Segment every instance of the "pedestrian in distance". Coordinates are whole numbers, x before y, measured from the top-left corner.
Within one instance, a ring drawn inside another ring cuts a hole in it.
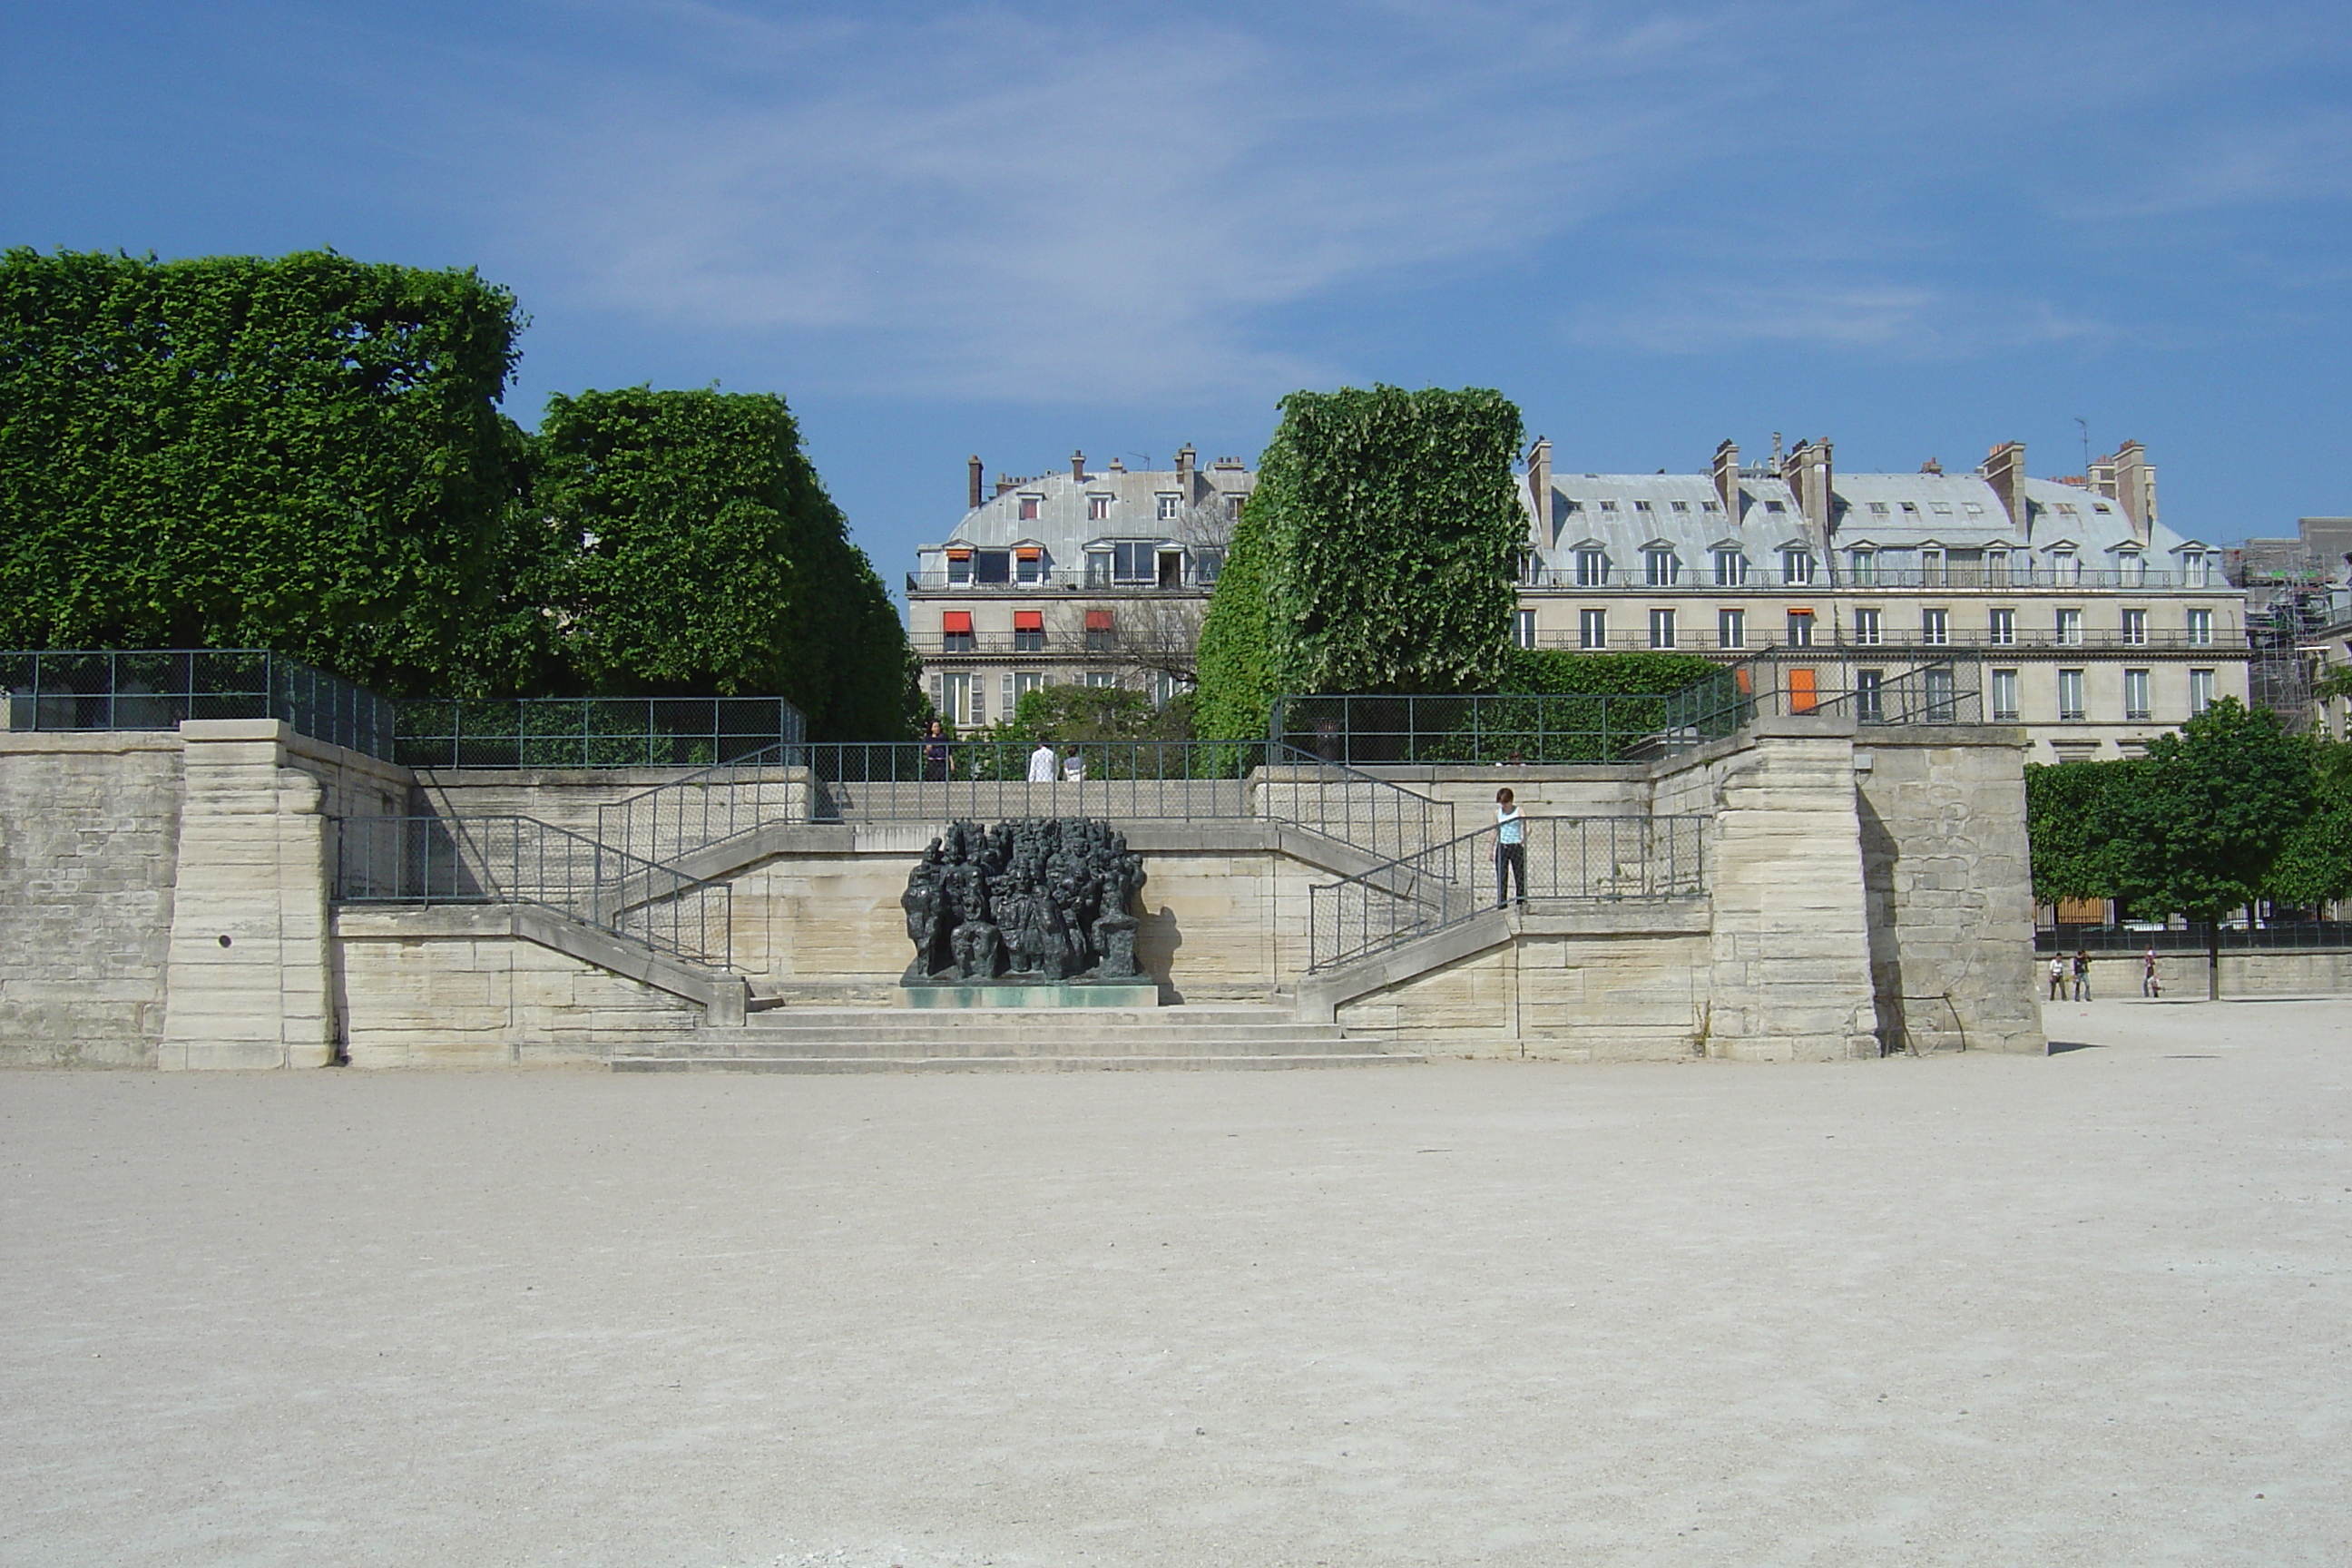
[[[943,782],[946,778],[949,760],[949,744],[942,722],[935,718],[929,722],[922,743],[923,775],[926,779]]]
[[[1054,783],[1059,773],[1059,760],[1051,742],[1041,738],[1036,748],[1029,756],[1027,780],[1031,783]]]
[[[1085,763],[1078,750],[1074,747],[1064,760],[1062,776],[1066,782],[1083,782],[1086,776]]]
[[[2145,952],[2143,961],[2143,996],[2149,998],[2161,998],[2161,990],[2156,949],[2151,945]]]
[[[1524,908],[1527,899],[1525,820],[1509,788],[1502,788],[1496,794],[1496,840],[1495,847],[1497,910],[1506,906],[1512,879],[1516,878],[1517,903]]]
[[[2074,1000],[2078,1002],[2090,1001],[2090,962],[2086,948],[2078,951],[2073,962]]]
[[[2063,954],[2055,954],[2051,961],[2049,971],[2049,1001],[2065,1000],[2065,989],[2069,965]]]

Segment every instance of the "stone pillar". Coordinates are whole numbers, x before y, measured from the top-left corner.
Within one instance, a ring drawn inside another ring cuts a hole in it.
[[[1816,717],[1759,720],[1748,744],[1721,759],[1706,873],[1714,915],[1706,1032],[1709,1055],[1753,1059],[1822,1060],[1878,1056],[1854,781],[1853,727],[1849,720]]]
[[[180,723],[185,766],[176,887],[167,967],[168,1001],[158,1065],[165,1069],[326,1066],[334,1058],[336,1030],[331,997],[327,828],[320,779],[289,764],[291,729],[274,720],[188,721]]]

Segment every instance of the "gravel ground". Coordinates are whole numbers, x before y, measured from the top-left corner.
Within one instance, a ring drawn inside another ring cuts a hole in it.
[[[2060,1055],[1812,1066],[1457,1064],[1373,1071],[750,1078],[542,1072],[0,1075],[0,1561],[9,1564],[2340,1564],[2352,1559],[2352,1282],[2351,1037],[2343,1002],[2053,1005]]]

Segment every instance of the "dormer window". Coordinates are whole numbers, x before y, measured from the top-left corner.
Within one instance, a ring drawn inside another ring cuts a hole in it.
[[[2210,555],[2200,551],[2184,552],[2181,557],[2184,585],[2194,587],[2210,586]]]
[[[1747,578],[1747,562],[1743,552],[1731,549],[1718,549],[1713,552],[1715,586],[1723,587],[1736,587],[1745,584]]]
[[[2108,515],[2112,514],[2112,508],[2105,502],[2097,502],[2093,505],[2095,512],[2101,515]]]
[[[1605,552],[1595,549],[1582,549],[1576,552],[1576,581],[1579,587],[1599,587],[1607,585],[1609,579],[1609,564]]]
[[[1246,498],[1243,494],[1234,493],[1225,496],[1225,516],[1228,521],[1236,521],[1241,517]]]
[[[1673,586],[1678,579],[1679,562],[1675,552],[1669,549],[1647,549],[1644,553],[1646,584],[1652,586]]]
[[[1858,549],[1851,552],[1849,555],[1851,580],[1856,585],[1868,585],[1876,583],[1876,551],[1868,549]]]
[[[1565,513],[1575,513],[1584,510],[1583,503],[1577,500],[1570,499],[1565,500]]]
[[[1087,497],[1087,517],[1090,521],[1107,521],[1110,517],[1113,496],[1103,494],[1097,494]]]
[[[1983,515],[1984,509],[1980,503],[1971,502],[1964,502],[1963,506],[1965,513],[1971,517],[1979,517]]]
[[[1784,549],[1781,552],[1783,583],[1791,585],[1808,585],[1813,582],[1813,559],[1808,551],[1801,549]]]
[[[1766,511],[1770,514],[1785,514],[1786,508],[1783,502],[1774,500],[1769,500],[1764,502]]]
[[[1160,493],[1157,497],[1157,516],[1160,521],[1171,521],[1177,518],[1181,509],[1181,493]]]
[[[1930,509],[1935,514],[1949,516],[1953,510],[1948,502],[1930,502]]]
[[[1720,503],[1715,500],[1706,500],[1700,502],[1703,512],[1712,514],[1719,514],[1722,509]]]
[[[1605,513],[1615,513],[1619,510],[1617,503],[1614,500],[1601,500],[1599,504],[1601,510]]]
[[[1652,502],[1645,500],[1637,500],[1634,503],[1636,513],[1646,514],[1651,513],[1653,510]]]
[[[1155,582],[1155,546],[1151,543],[1121,542],[1112,544],[1112,582],[1122,584],[1141,584]]]
[[[972,551],[966,549],[950,549],[945,552],[947,583],[951,586],[969,584],[971,579],[972,563]]]
[[[1037,521],[1040,517],[1043,496],[1032,495],[1023,495],[1018,498],[1018,519],[1025,521]]]
[[[1023,546],[1013,550],[1016,582],[1026,584],[1035,584],[1045,580],[1044,552],[1041,547]]]
[[[1684,500],[1675,500],[1670,503],[1674,512],[1680,513],[1688,513],[1690,507],[1688,502]]]
[[[1901,510],[1906,516],[1916,517],[1920,511],[1916,504],[1909,501],[1900,502]]]
[[[1869,510],[1873,516],[1885,518],[1890,515],[1890,510],[1887,503],[1881,501],[1874,501],[1869,503]]]

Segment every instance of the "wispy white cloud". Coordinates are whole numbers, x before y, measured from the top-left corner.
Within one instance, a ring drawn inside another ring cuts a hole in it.
[[[2084,202],[2074,216],[2097,218],[2148,218],[2267,204],[2342,200],[2352,195],[2352,111],[2306,111],[2282,121],[2205,127],[2189,135],[2179,149],[2149,161],[2150,168],[2119,193]]]
[[[1899,283],[1742,283],[1682,285],[1617,304],[1591,306],[1575,313],[1565,325],[1571,339],[1587,345],[1674,354],[1720,354],[1764,345],[1788,344],[1829,351],[1866,351],[1883,358],[1907,360],[1968,357],[2004,349],[2070,342],[2095,342],[2115,336],[2113,328],[2059,309],[2047,301],[1995,299],[1937,288]]]

